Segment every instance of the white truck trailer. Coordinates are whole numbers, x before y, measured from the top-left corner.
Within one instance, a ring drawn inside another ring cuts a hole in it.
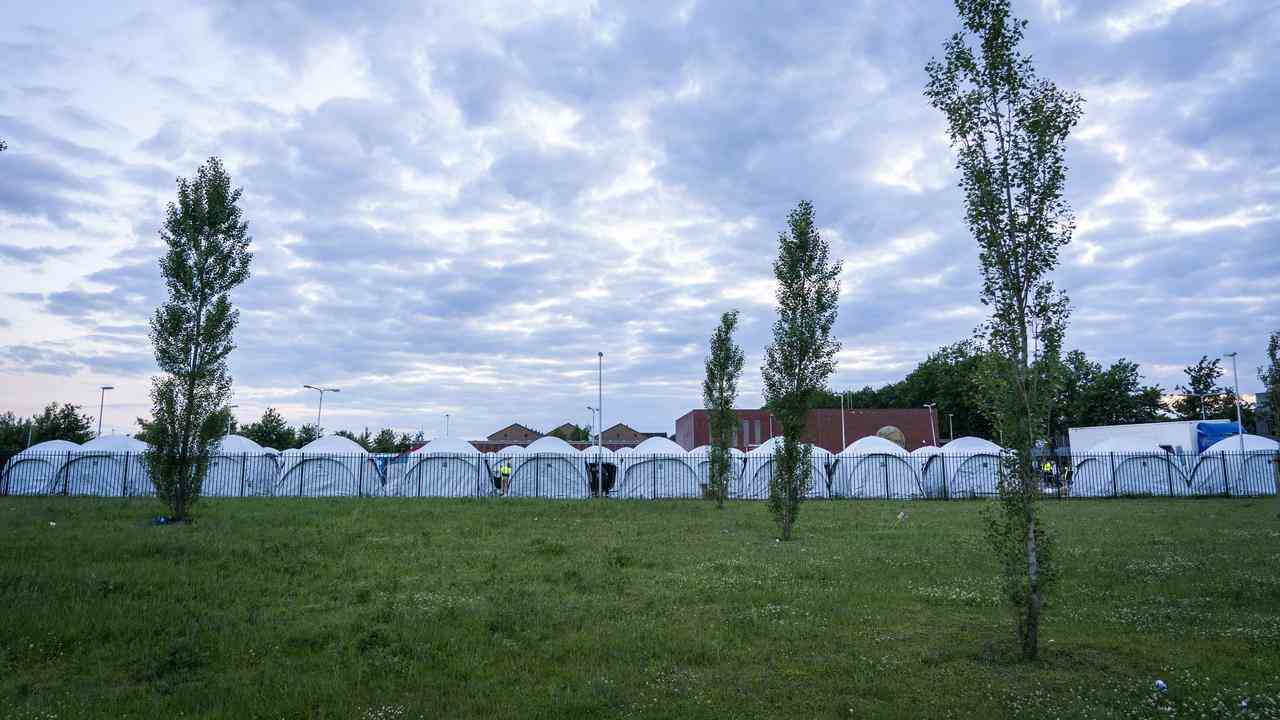
[[[1215,442],[1238,432],[1237,423],[1229,420],[1210,420],[1206,421],[1178,421],[1072,428],[1068,432],[1072,454],[1088,453],[1095,446],[1104,441],[1120,438],[1133,442],[1135,446],[1142,444],[1161,446],[1175,454],[1195,456]]]

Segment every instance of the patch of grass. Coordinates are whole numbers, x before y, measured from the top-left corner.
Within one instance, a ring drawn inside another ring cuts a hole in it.
[[[157,507],[144,501],[0,497],[0,717],[431,718],[564,717],[1052,717],[1057,718],[1280,717],[1280,531],[1273,503],[1238,500],[1077,501],[1047,504],[1064,578],[1051,596],[1042,630],[1044,657],[1032,665],[1019,661],[993,567],[982,545],[978,503],[811,502],[805,505],[795,542],[782,544],[763,505],[741,503],[718,512],[709,503],[390,500],[204,500],[195,523],[172,527],[147,526]],[[1155,679],[1168,682],[1168,694],[1154,694]],[[894,526],[903,507],[911,518]]]

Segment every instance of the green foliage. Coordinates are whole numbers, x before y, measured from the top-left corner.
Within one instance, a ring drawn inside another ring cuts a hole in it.
[[[28,436],[32,445],[51,440],[62,440],[82,444],[94,438],[94,418],[81,412],[80,406],[67,403],[48,403],[39,414],[23,420],[11,412],[0,413],[0,450],[17,450],[28,446]]]
[[[374,453],[383,453],[385,454],[403,452],[398,441],[395,431],[389,428],[383,428],[373,437],[369,450]]]
[[[244,426],[239,433],[265,447],[281,450],[299,447],[297,440],[297,433],[274,408],[268,407],[259,420]]]
[[[1083,352],[1074,349],[1066,355],[1050,418],[1050,437],[1060,444],[1068,428],[1104,425],[1155,422],[1164,418],[1161,389],[1157,386],[1143,386],[1138,364],[1121,358],[1105,369],[1099,363],[1089,360]]]
[[[1032,454],[1038,441],[1048,436],[1056,385],[1062,380],[1061,342],[1070,310],[1066,296],[1054,288],[1050,276],[1074,228],[1074,217],[1064,196],[1066,139],[1082,115],[1083,98],[1036,76],[1032,61],[1018,50],[1027,22],[1010,16],[1009,0],[955,0],[964,29],[945,42],[943,59],[928,62],[926,97],[947,119],[970,231],[978,244],[983,283],[981,298],[992,314],[981,331],[986,350],[979,376],[980,402],[1011,450],[1004,463],[1007,477],[1000,484],[1001,510],[989,525],[989,538],[998,557],[1019,559],[1004,565],[1009,588],[1025,584],[1026,592],[1011,596],[1016,602],[1020,643],[1026,660],[1037,657],[1044,584],[1054,573],[1038,548],[1048,538],[1039,519],[1039,481]]]
[[[868,386],[858,390],[845,392],[844,405],[846,409],[902,408],[921,408],[927,403],[937,403],[939,434],[950,433],[952,425],[956,437],[971,436],[995,439],[994,427],[977,400],[979,369],[982,353],[981,347],[975,340],[966,340],[942,347],[932,353],[902,380],[876,389]],[[841,406],[839,394],[823,390],[817,397],[813,407],[837,408]]]
[[[319,426],[313,423],[309,423],[301,426],[296,433],[295,443],[294,447],[302,447],[322,437],[323,433]]]
[[[18,418],[11,410],[0,414],[0,453],[18,450],[27,447],[28,430],[32,421]]]
[[[703,386],[703,401],[708,413],[710,438],[709,469],[709,492],[719,508],[727,499],[732,467],[730,448],[737,419],[734,407],[737,397],[737,387],[744,361],[744,353],[732,338],[738,322],[738,312],[733,310],[724,313],[710,340],[709,353],[705,361],[705,376]]]
[[[1267,350],[1267,364],[1258,368],[1258,377],[1264,386],[1264,390],[1267,400],[1267,413],[1265,418],[1261,418],[1265,423],[1272,435],[1280,435],[1280,329],[1269,335]]]
[[[1220,381],[1224,373],[1220,358],[1209,359],[1207,355],[1201,357],[1197,362],[1184,368],[1184,373],[1187,377],[1187,383],[1177,387],[1177,393],[1185,393],[1171,404],[1173,409],[1182,420],[1221,419],[1235,420],[1234,395],[1232,390],[1222,385]]]
[[[835,369],[835,356],[841,345],[831,336],[838,309],[841,262],[829,263],[829,244],[821,237],[815,224],[813,206],[803,200],[788,216],[788,230],[778,236],[779,253],[773,267],[777,283],[778,316],[773,329],[773,341],[766,350],[763,375],[766,406],[780,423],[783,439],[776,454],[770,485],[769,507],[780,525],[782,540],[789,540],[810,480],[810,449],[800,442],[807,414],[816,394],[822,390]]]
[[[363,433],[358,435],[348,430],[338,430],[335,435],[347,438],[355,442],[367,451],[372,447],[373,438],[368,427],[363,429]]]
[[[1034,665],[1008,662],[1018,651],[995,626],[1006,617],[972,502],[838,501],[806,504],[803,538],[775,544],[771,521],[754,502],[704,503],[388,498],[202,499],[200,522],[166,529],[146,526],[153,508],[143,499],[7,497],[0,507],[0,718],[154,718],[677,718],[695,720],[778,718],[1273,718],[1280,715],[1280,605],[1274,504],[1240,499],[1076,500],[1044,504],[1055,527],[1063,579],[1055,588],[1051,643]],[[1153,679],[1167,680],[1174,712],[1151,701]],[[1248,696],[1249,712],[1231,713]]]
[[[591,438],[591,429],[589,425],[585,426],[581,426],[569,423],[567,427],[562,426],[554,429],[547,435],[559,438],[569,442],[588,442]]]
[[[167,249],[159,264],[169,298],[153,315],[150,334],[158,367],[164,375],[153,379],[151,394],[153,413],[148,432],[152,446],[145,458],[159,497],[177,519],[185,518],[200,494],[210,452],[226,429],[228,417],[223,411],[230,396],[231,382],[226,361],[234,346],[232,335],[239,316],[231,304],[229,292],[249,278],[250,239],[238,205],[242,190],[232,188],[230,178],[217,158],[210,158],[192,180],[178,179],[178,203],[170,203],[161,236]]]

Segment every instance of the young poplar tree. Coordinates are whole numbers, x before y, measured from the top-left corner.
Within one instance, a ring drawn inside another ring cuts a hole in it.
[[[1038,629],[1046,584],[1053,576],[1047,536],[1038,511],[1039,488],[1033,455],[1037,440],[1044,438],[1055,384],[1060,375],[1060,347],[1069,312],[1068,299],[1054,288],[1049,277],[1074,229],[1074,218],[1062,193],[1067,171],[1064,155],[1066,138],[1081,116],[1083,99],[1037,76],[1030,60],[1018,50],[1027,22],[1010,16],[1009,0],[955,0],[964,29],[945,43],[943,59],[928,62],[926,98],[946,116],[960,176],[968,225],[979,246],[983,282],[981,300],[992,312],[982,331],[990,351],[983,375],[984,399],[1008,445],[999,511],[989,515],[988,535],[1004,569],[1006,593],[1017,612],[1017,626],[1023,657],[1034,660],[1038,652]]]
[[[829,246],[815,227],[813,206],[803,200],[788,216],[789,230],[779,235],[779,254],[773,265],[777,283],[778,317],[774,324],[772,344],[767,348],[763,375],[766,406],[781,423],[782,443],[776,450],[770,488],[769,507],[780,525],[782,541],[790,539],[804,497],[811,481],[811,448],[800,441],[812,398],[826,386],[826,382],[835,369],[835,356],[841,345],[832,338],[832,329],[837,316],[841,262],[829,264]]]
[[[1267,431],[1272,435],[1280,435],[1280,329],[1269,335],[1267,350],[1268,364],[1258,368],[1259,379],[1263,382],[1266,394],[1268,415],[1267,420]],[[1273,460],[1274,480],[1276,484],[1278,498],[1280,498],[1280,453]]]
[[[232,336],[239,315],[230,302],[230,291],[249,278],[250,240],[238,203],[242,189],[232,189],[230,178],[218,158],[210,158],[192,180],[178,179],[178,203],[170,203],[161,236],[168,248],[160,263],[169,299],[155,311],[150,332],[157,364],[164,375],[153,379],[151,394],[153,405],[152,446],[145,457],[160,498],[168,506],[174,519],[185,519],[201,491],[211,449],[225,430],[225,409],[232,385],[225,361],[234,347]]]
[[[1280,329],[1269,335],[1267,350],[1268,365],[1258,367],[1258,378],[1263,383],[1267,402],[1269,415],[1267,419],[1268,431],[1273,435],[1280,434]],[[1276,470],[1280,474],[1280,466]]]
[[[737,397],[737,385],[744,362],[744,354],[732,338],[738,322],[738,312],[734,310],[723,314],[710,342],[709,354],[705,362],[706,373],[703,385],[704,404],[708,412],[710,433],[709,488],[718,508],[722,508],[727,497],[732,466],[730,448],[737,418],[734,408]]]

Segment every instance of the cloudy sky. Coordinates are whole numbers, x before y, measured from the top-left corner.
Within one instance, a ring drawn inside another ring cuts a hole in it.
[[[924,65],[958,24],[942,0],[859,2],[609,2],[534,0],[424,3],[246,2],[188,7],[119,1],[98,4],[44,0],[11,7],[0,30],[0,135],[11,147],[0,155],[0,408],[27,414],[51,399],[97,408],[97,385],[113,383],[104,425],[131,433],[154,370],[145,323],[161,297],[157,232],[175,183],[211,155],[221,156],[243,193],[256,253],[252,279],[234,295],[243,313],[232,363],[242,420],[273,404],[295,423],[314,419],[315,398],[304,382],[339,386],[326,401],[327,428],[389,425],[438,435],[449,412],[455,436],[480,437],[512,419],[545,429],[567,420],[587,423],[595,395],[597,350],[605,351],[605,420],[671,432],[676,417],[700,404],[701,360],[719,312],[739,307],[748,359],[743,405],[759,404],[759,365],[772,320],[771,258],[788,209],[807,197],[845,267],[838,333],[844,345],[836,385],[859,386],[896,380],[939,345],[964,339],[978,322],[976,252],[965,230],[942,119],[923,99]],[[1099,360],[1136,359],[1149,380],[1170,388],[1199,355],[1240,351],[1242,390],[1256,391],[1267,331],[1280,327],[1280,9],[1274,0],[1020,0],[1015,10],[1032,21],[1026,44],[1043,74],[1087,97],[1086,115],[1070,144],[1069,194],[1080,226],[1058,277],[1076,307],[1068,341]]]

